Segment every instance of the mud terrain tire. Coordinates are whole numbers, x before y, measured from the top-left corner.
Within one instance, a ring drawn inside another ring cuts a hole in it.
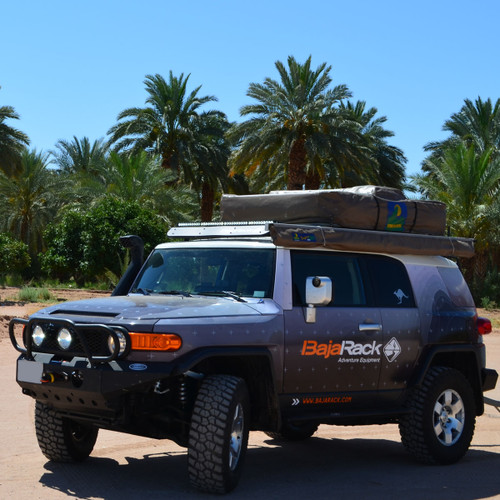
[[[61,416],[57,411],[36,400],[35,409],[35,426],[36,434],[39,446],[43,454],[50,460],[56,462],[68,462],[83,461],[89,456],[93,449],[98,435],[98,429],[92,425],[82,424]]]
[[[247,446],[250,420],[248,391],[244,380],[235,376],[223,375],[208,376],[203,382],[198,393],[193,410],[188,447],[188,470],[191,483],[200,490],[212,493],[225,493],[231,491],[238,483],[241,473]]]
[[[420,387],[414,389],[408,401],[408,405],[413,412],[400,420],[399,427],[402,442],[406,449],[421,462],[433,464],[451,464],[456,462],[464,456],[468,449],[474,433],[476,412],[475,407],[475,402],[471,386],[467,379],[457,370],[445,367],[434,367],[429,371]]]

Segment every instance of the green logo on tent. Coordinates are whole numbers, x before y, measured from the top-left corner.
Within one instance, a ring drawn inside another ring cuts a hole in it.
[[[302,242],[316,242],[316,238],[314,234],[312,233],[302,233],[294,232],[292,235],[292,239],[293,241]]]
[[[388,202],[388,214],[387,221],[385,229],[388,231],[403,231],[407,216],[407,205],[403,202]]]

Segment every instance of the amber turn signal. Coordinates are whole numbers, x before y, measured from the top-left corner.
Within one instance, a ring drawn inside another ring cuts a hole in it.
[[[131,346],[132,350],[166,351],[177,351],[182,345],[182,341],[181,337],[175,334],[162,334],[140,333],[130,332]]]

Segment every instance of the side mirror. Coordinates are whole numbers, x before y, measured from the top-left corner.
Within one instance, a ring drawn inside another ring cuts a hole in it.
[[[332,280],[328,277],[322,276],[306,277],[306,299],[307,307],[305,311],[305,319],[307,323],[314,323],[316,320],[316,306],[327,306],[333,299],[333,285]]]

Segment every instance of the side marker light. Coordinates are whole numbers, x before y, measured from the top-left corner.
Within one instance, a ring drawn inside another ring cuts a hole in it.
[[[140,350],[157,351],[170,352],[179,350],[182,345],[182,341],[181,337],[175,334],[162,334],[140,333],[130,332],[131,346],[131,350]]]

